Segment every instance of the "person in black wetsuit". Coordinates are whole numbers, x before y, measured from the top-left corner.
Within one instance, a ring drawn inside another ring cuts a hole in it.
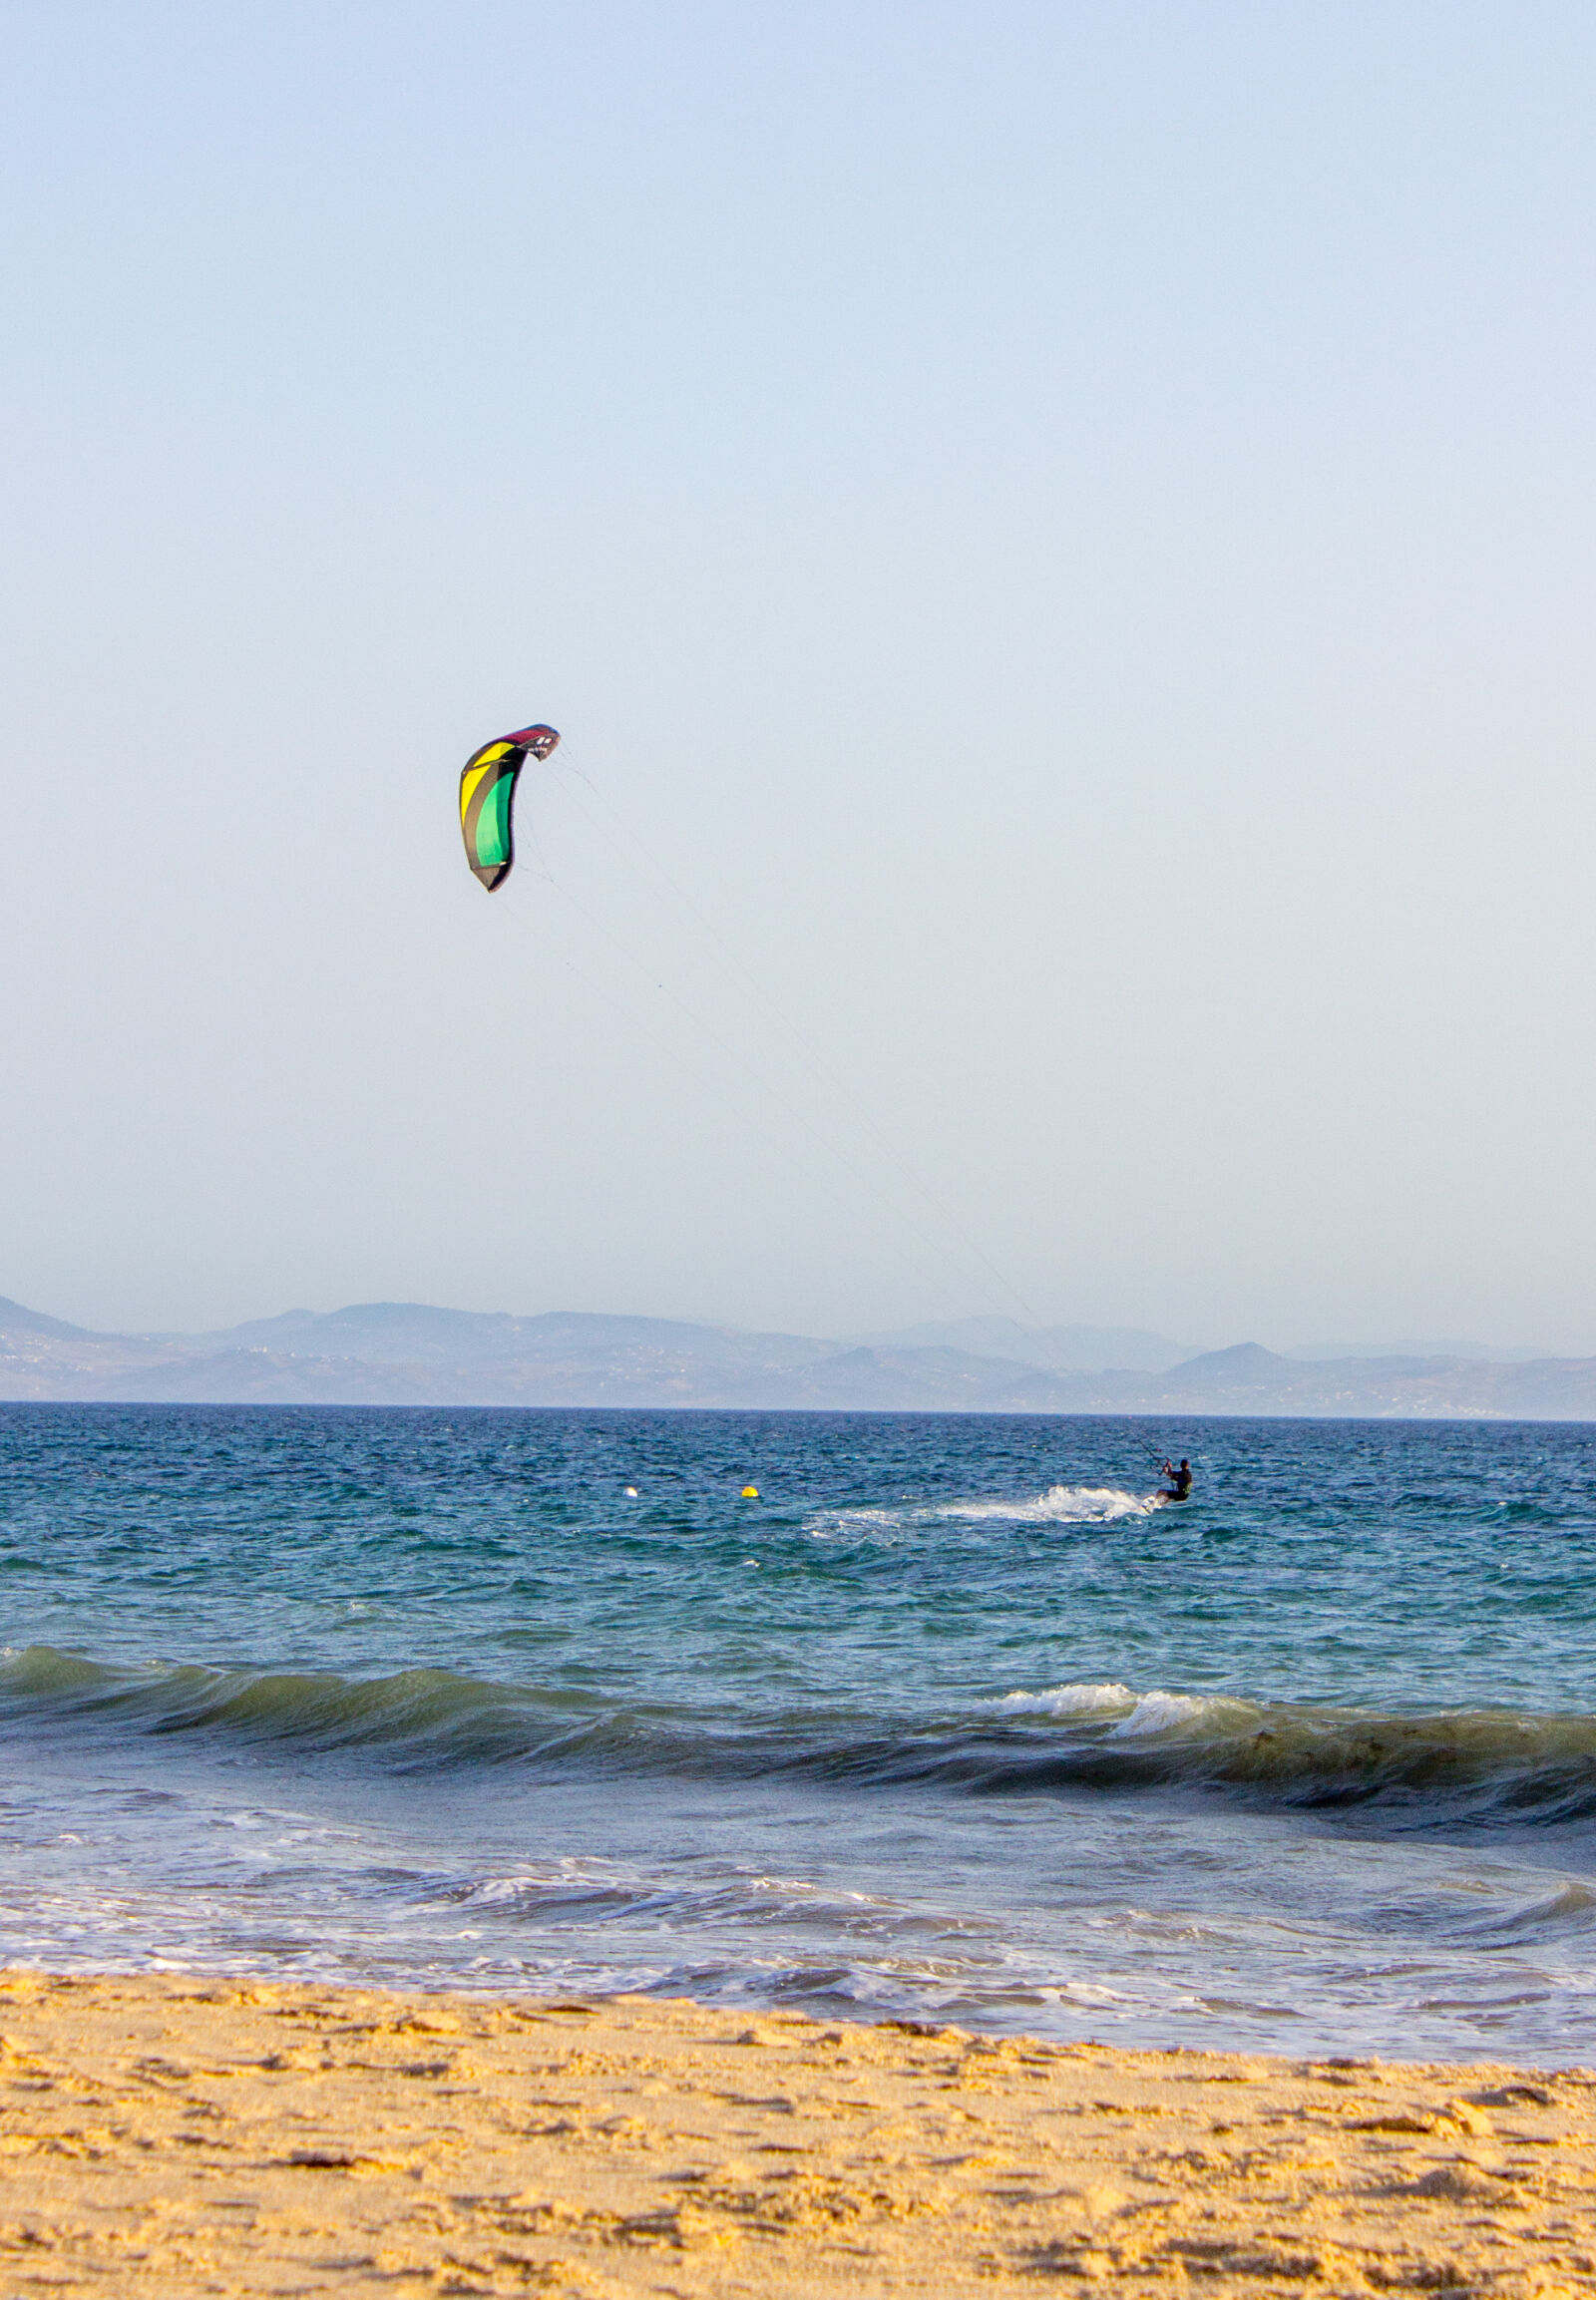
[[[1189,1497],[1193,1481],[1193,1474],[1188,1460],[1183,1457],[1178,1467],[1166,1458],[1161,1466],[1162,1473],[1170,1478],[1171,1485],[1163,1491],[1163,1498],[1170,1501],[1183,1501]]]

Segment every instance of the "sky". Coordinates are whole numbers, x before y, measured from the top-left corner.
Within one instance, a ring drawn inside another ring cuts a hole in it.
[[[0,1294],[94,1327],[187,1328],[360,1300],[648,1313],[828,1334],[978,1313],[1145,1325],[1198,1344],[1438,1334],[1596,1353],[1596,805],[1592,626],[1596,18],[1584,0],[846,0],[787,10],[721,0],[319,0],[181,5],[12,0],[0,17]],[[454,804],[459,765],[481,741],[537,718],[564,730],[556,759],[522,779],[515,876],[489,899],[464,868]]]

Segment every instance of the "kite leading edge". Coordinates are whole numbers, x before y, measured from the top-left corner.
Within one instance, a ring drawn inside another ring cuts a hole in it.
[[[561,739],[556,729],[539,723],[494,740],[475,752],[462,770],[459,797],[462,836],[470,869],[487,891],[494,892],[509,875],[514,860],[513,809],[516,781],[529,754],[541,762],[549,757]]]

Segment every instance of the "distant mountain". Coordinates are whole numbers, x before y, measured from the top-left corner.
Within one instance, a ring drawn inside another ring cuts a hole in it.
[[[684,1364],[767,1368],[795,1366],[835,1351],[835,1342],[634,1317],[557,1312],[530,1317],[451,1311],[418,1304],[371,1304],[320,1314],[298,1312],[194,1339],[207,1347],[287,1349],[298,1355],[365,1359],[375,1363],[437,1366],[505,1364],[530,1360],[576,1366],[612,1365],[651,1375]]]
[[[0,1301],[0,1395],[235,1402],[250,1401],[555,1404],[756,1403],[804,1366],[837,1354],[833,1342],[648,1319],[558,1313],[532,1318],[459,1312],[412,1304],[366,1304],[323,1315],[299,1310],[232,1329],[190,1336],[102,1336],[59,1325]]]
[[[1068,1372],[1095,1372],[1110,1368],[1162,1372],[1193,1356],[1192,1346],[1140,1329],[1083,1325],[1028,1328],[1009,1318],[993,1316],[927,1323],[907,1329],[861,1335],[855,1339],[864,1345],[891,1348],[949,1347]]]
[[[1343,1417],[1596,1419],[1596,1358],[1493,1362],[1455,1357],[1384,1357],[1311,1362],[1281,1355],[1253,1343],[1195,1357],[1162,1378],[1152,1410],[1167,1412]]]
[[[1026,1328],[1005,1319],[961,1321],[848,1342],[652,1319],[554,1312],[530,1318],[452,1311],[414,1304],[366,1304],[323,1315],[300,1310],[215,1333],[121,1335],[91,1333],[0,1298],[0,1399],[179,1402],[659,1407],[1146,1414],[1169,1420],[1209,1415],[1596,1420],[1596,1358],[1493,1361],[1446,1353],[1314,1360],[1248,1343],[1166,1361],[1175,1345],[1135,1329]],[[1096,1351],[1162,1361],[1081,1367],[1070,1356]]]
[[[1346,1359],[1456,1357],[1503,1363],[1522,1362],[1545,1358],[1553,1354],[1541,1348],[1522,1346],[1495,1346],[1465,1340],[1407,1339],[1376,1343],[1328,1342],[1294,1345],[1284,1353],[1290,1357],[1310,1361]]]
[[[64,1340],[100,1338],[90,1336],[87,1331],[32,1311],[7,1298],[0,1297],[0,1331],[43,1336]]]

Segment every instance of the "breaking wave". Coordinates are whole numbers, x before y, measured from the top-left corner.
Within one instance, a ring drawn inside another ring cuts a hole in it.
[[[40,1645],[0,1658],[0,1726],[14,1734],[61,1733],[153,1740],[191,1734],[234,1748],[375,1763],[396,1771],[515,1766],[558,1775],[648,1774],[698,1778],[803,1775],[861,1786],[932,1785],[972,1794],[1183,1787],[1296,1806],[1380,1800],[1401,1804],[1410,1826],[1428,1818],[1561,1822],[1596,1817],[1596,1716],[1475,1709],[1410,1714],[1087,1683],[990,1696],[889,1723],[836,1709],[768,1708],[734,1725],[685,1708],[612,1704],[590,1692],[513,1685],[418,1668],[375,1679],[187,1666],[119,1669]]]

